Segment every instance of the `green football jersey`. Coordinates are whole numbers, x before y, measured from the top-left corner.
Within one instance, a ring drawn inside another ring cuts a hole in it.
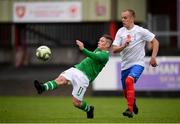
[[[88,78],[90,81],[91,82],[95,79],[100,72],[106,64],[109,59],[109,51],[103,51],[99,49],[98,48],[93,51],[93,52],[88,50],[84,48],[82,51],[87,57],[80,62],[80,63],[75,65],[75,67],[81,71],[85,74],[86,74]]]

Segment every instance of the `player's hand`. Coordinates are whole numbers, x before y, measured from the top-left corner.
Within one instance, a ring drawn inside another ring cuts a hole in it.
[[[150,62],[149,64],[153,67],[159,66],[158,65],[155,57],[151,57]]]
[[[129,35],[127,35],[127,38],[125,43],[124,46],[127,47],[131,41],[131,36]]]
[[[81,41],[77,40],[76,39],[76,43],[81,51],[82,50],[84,49],[84,45]]]
[[[125,42],[124,47],[127,47],[129,44],[129,42]]]

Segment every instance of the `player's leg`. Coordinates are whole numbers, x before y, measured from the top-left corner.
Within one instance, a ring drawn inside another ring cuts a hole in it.
[[[124,112],[123,113],[124,116],[133,117],[133,110],[134,96],[134,78],[130,76],[128,76],[125,81],[126,87],[127,99],[128,109]]]
[[[73,89],[72,93],[73,97],[73,105],[79,109],[80,109],[86,112],[87,116],[87,118],[91,119],[94,118],[94,106],[88,105],[88,104],[87,102],[83,100],[84,95],[86,91],[86,87],[85,87],[82,85],[76,84],[78,83],[73,82],[72,85],[73,85]]]
[[[81,101],[76,98],[73,96],[73,105],[78,108],[86,112],[87,114],[87,118],[92,119],[94,116],[94,106],[92,106],[88,105],[86,101]]]
[[[58,86],[63,85],[65,85],[69,83],[71,77],[70,73],[71,75],[71,69],[69,69],[59,75],[56,79],[49,81],[48,81],[44,83],[40,83],[40,82],[36,80],[34,81],[34,85],[38,93],[39,94],[40,94],[45,91],[57,89],[55,88],[58,88]]]
[[[87,118],[93,118],[94,116],[94,107],[87,104],[87,102],[83,100],[84,95],[89,84],[89,80],[85,74],[80,71],[76,69],[75,70],[76,73],[74,73],[73,78],[72,84],[73,88],[72,94],[73,96],[73,102],[74,106],[86,112],[87,116]]]
[[[131,73],[130,74],[133,78],[134,76],[135,82],[136,83],[137,82],[142,73],[144,69],[144,67],[139,65],[135,65],[133,68]],[[138,114],[138,108],[136,102],[136,98],[134,98],[133,111],[135,114]]]
[[[126,100],[127,102],[128,100],[127,93],[128,89],[127,91],[126,81],[128,74],[129,76],[130,70],[131,68],[124,70],[121,72],[121,77],[123,92],[123,94]],[[122,113],[124,116],[133,117],[132,111],[131,113],[129,110],[129,106],[128,109],[127,109]]]
[[[121,79],[123,91],[123,95],[125,98],[127,102],[127,96],[126,83],[126,79],[130,71],[130,69],[125,69],[127,70],[123,70],[121,73]],[[129,109],[126,109],[126,111],[121,114],[125,115],[123,114]]]
[[[68,84],[68,80],[64,77],[60,75],[59,77],[58,77],[54,80],[49,81],[44,83],[43,85],[43,83],[39,83],[39,81],[35,80],[34,83],[34,85],[38,92],[38,94],[40,94],[45,91],[57,89],[55,88],[58,88],[58,86]]]
[[[136,65],[132,67],[128,76],[126,79],[126,86],[127,94],[128,110],[132,113],[133,111],[136,115],[138,112],[138,108],[136,104],[135,95],[134,84],[138,79],[142,73],[144,69],[144,67],[139,65]]]
[[[127,70],[123,70],[121,73],[121,79],[123,91],[123,95],[125,98],[126,100],[127,98],[127,93],[125,81],[130,71],[128,68]]]

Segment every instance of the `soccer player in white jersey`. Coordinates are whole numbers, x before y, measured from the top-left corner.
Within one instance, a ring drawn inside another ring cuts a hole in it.
[[[134,10],[129,9],[125,9],[121,14],[121,18],[123,25],[124,26],[117,31],[113,45],[112,52],[116,53],[120,52],[122,61],[121,64],[121,77],[124,95],[127,101],[128,108],[124,113],[123,111],[123,115],[129,117],[129,118],[133,117],[133,112],[138,115],[138,108],[136,104],[134,82],[135,84],[142,73],[143,72],[145,63],[144,64],[145,48],[145,44],[146,42],[150,42],[152,46],[152,54],[149,63],[151,66],[156,67],[157,65],[156,57],[158,52],[159,47],[159,43],[157,39],[156,40],[155,35],[148,30],[144,28],[134,24],[135,17],[135,13]]]

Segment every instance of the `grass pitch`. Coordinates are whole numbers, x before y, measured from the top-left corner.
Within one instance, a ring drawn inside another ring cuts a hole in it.
[[[86,113],[74,107],[72,103],[71,97],[0,97],[0,123],[12,123],[10,122],[17,123],[172,123],[176,122],[176,123],[180,122],[180,99],[168,99],[162,98],[164,99],[156,98],[137,98],[137,103],[139,107],[139,114],[134,116],[134,118],[129,118],[122,116],[122,112],[127,108],[125,101],[122,97],[88,97],[84,99],[87,103],[95,106],[95,119],[86,119]]]

